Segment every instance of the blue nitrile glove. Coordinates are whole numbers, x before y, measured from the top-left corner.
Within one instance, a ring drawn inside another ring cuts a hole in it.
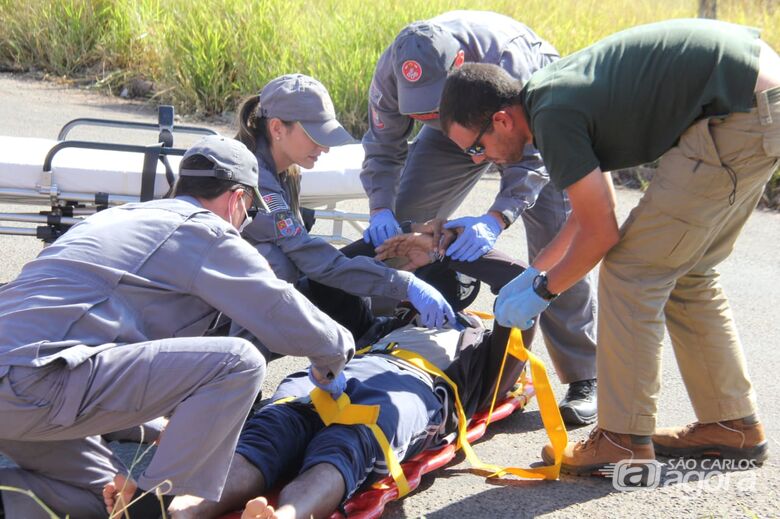
[[[511,280],[501,288],[498,294],[498,298],[505,299],[511,295],[520,293],[527,288],[532,286],[534,280],[541,272],[537,269],[531,266],[529,266],[525,271]]]
[[[452,229],[464,226],[464,230],[446,251],[447,256],[454,260],[471,262],[477,259],[492,249],[502,229],[498,221],[490,213],[479,217],[463,217],[447,222],[443,227],[447,229]]]
[[[519,292],[513,293],[503,298],[501,294],[497,297],[495,307],[495,319],[498,324],[508,327],[515,327],[525,331],[534,325],[534,318],[542,312],[549,306],[550,302],[539,296],[534,290],[532,285]]]
[[[369,227],[363,232],[363,238],[366,243],[372,243],[376,248],[386,240],[391,237],[402,233],[401,227],[395,218],[392,211],[388,209],[382,209],[370,216]]]
[[[416,277],[412,277],[412,280],[409,285],[407,297],[419,313],[423,325],[429,328],[442,328],[446,320],[452,323],[456,322],[455,314],[450,305],[437,289]]]
[[[331,394],[333,399],[338,399],[339,397],[344,391],[346,387],[346,379],[344,373],[340,372],[333,380],[326,384],[319,382],[312,372],[312,366],[310,366],[308,372],[308,376],[311,382],[317,387]]]

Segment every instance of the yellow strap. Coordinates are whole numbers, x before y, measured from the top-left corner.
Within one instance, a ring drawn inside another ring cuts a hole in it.
[[[315,409],[326,426],[333,424],[352,425],[365,425],[372,431],[384,454],[388,469],[398,488],[399,498],[404,496],[410,492],[409,484],[398,460],[394,453],[386,436],[377,423],[380,409],[378,405],[370,405],[352,404],[350,398],[346,393],[342,393],[339,398],[334,400],[329,392],[315,387],[310,394],[311,399]]]
[[[500,476],[507,473],[523,477],[529,472],[542,475],[546,479],[557,479],[560,472],[560,467],[563,451],[568,441],[567,433],[549,381],[545,367],[541,360],[524,347],[520,330],[514,327],[511,331],[506,353],[510,354],[522,361],[530,362],[532,378],[540,410],[541,417],[553,448],[555,462],[551,465],[527,469],[508,467],[496,472],[495,476]]]
[[[562,454],[568,440],[560,412],[555,401],[546,371],[541,361],[525,349],[520,331],[512,328],[497,382],[501,381],[506,355],[510,354],[522,361],[530,361],[531,371],[544,425],[553,446],[555,461],[553,465],[531,468],[503,467],[482,462],[468,442],[465,412],[461,403],[457,386],[444,372],[416,353],[396,349],[387,353],[401,358],[423,370],[446,381],[453,391],[456,403],[455,407],[458,415],[458,442],[470,464],[475,468],[493,472],[492,476],[500,476],[508,473],[521,477],[535,479],[558,479]],[[490,412],[492,413],[495,397],[495,393]]]

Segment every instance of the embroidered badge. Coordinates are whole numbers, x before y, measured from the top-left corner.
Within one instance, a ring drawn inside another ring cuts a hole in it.
[[[417,61],[411,60],[406,60],[402,65],[402,73],[405,79],[410,82],[416,82],[421,78],[422,74],[422,69],[420,65]]]
[[[375,129],[380,130],[384,129],[385,125],[375,107],[371,106],[370,109],[373,125]]]
[[[300,235],[303,231],[301,226],[288,210],[274,213],[276,234],[278,238],[288,238]]]
[[[277,193],[268,193],[270,194],[263,195],[263,199],[266,203],[270,212],[285,211],[290,209],[286,202],[281,194]]]

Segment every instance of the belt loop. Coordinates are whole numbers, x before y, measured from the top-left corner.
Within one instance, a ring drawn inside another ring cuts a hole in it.
[[[763,91],[755,94],[757,107],[760,123],[763,126],[768,126],[772,124],[773,120],[772,115],[770,109],[769,101],[767,91]]]

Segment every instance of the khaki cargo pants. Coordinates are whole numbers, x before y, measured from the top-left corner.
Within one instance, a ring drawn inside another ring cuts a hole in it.
[[[762,195],[765,184],[776,169],[780,155],[780,87],[756,95],[756,108],[749,112],[700,120],[684,132],[677,145],[665,153],[645,195],[621,228],[621,240],[606,256],[600,269],[597,361],[599,382],[598,395],[599,427],[614,432],[647,435],[654,433],[660,381],[660,368],[664,324],[669,333],[679,368],[698,420],[705,423],[744,417],[756,412],[756,400],[727,298],[721,288],[715,267],[731,253],[737,236]]]

